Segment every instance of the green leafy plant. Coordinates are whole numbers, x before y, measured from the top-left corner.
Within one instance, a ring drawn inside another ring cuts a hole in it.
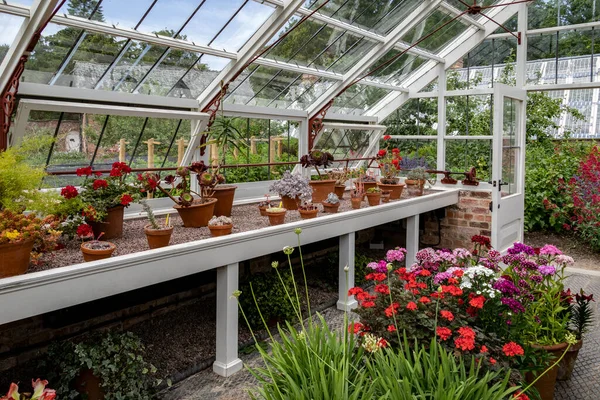
[[[327,175],[321,175],[318,167],[326,168],[335,160],[332,154],[328,152],[319,150],[314,150],[309,153],[301,157],[300,160],[301,165],[305,168],[314,167],[318,175],[318,179],[320,180],[327,177]]]
[[[44,194],[38,191],[46,174],[42,168],[33,167],[28,164],[25,157],[18,148],[10,148],[0,153],[0,210],[5,209],[21,212],[27,209],[34,209],[45,208],[40,206],[44,204],[43,200]]]
[[[153,211],[151,207],[148,203],[148,202],[144,200],[145,201],[141,201],[142,207],[147,216],[149,222],[151,226],[151,228],[156,230],[165,229],[170,227],[169,219],[169,215],[168,214],[163,225],[160,225],[157,221]]]
[[[416,167],[412,169],[407,173],[407,179],[412,180],[416,180],[420,181],[428,179],[428,174],[426,171],[425,167]]]
[[[591,303],[593,301],[593,294],[585,295],[585,294],[582,288],[579,293],[575,295],[575,304],[570,304],[570,312],[571,316],[570,321],[570,328],[575,334],[578,340],[582,339],[584,335],[588,332],[593,322],[593,310]]]
[[[75,399],[80,395],[73,388],[74,380],[86,369],[91,371],[93,375],[100,379],[100,384],[107,400],[137,399],[148,400],[152,398],[155,388],[160,382],[151,377],[156,371],[155,367],[144,360],[145,349],[140,339],[130,332],[123,334],[110,333],[102,336],[96,334],[88,340],[75,344],[69,341],[52,344],[49,350],[46,363],[52,369],[51,380],[56,383],[57,396],[61,399]]]
[[[380,193],[382,192],[380,188],[378,187],[372,187],[367,190],[367,193],[373,194],[374,193]]]

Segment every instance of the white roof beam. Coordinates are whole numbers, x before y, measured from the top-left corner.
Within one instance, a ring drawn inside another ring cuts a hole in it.
[[[449,15],[454,16],[461,15],[460,19],[469,25],[475,26],[479,29],[485,29],[485,26],[480,22],[476,20],[467,14],[461,14],[464,12],[460,10],[444,1],[440,5],[440,11],[441,11]]]
[[[361,77],[368,69],[389,51],[394,48],[396,43],[415,26],[426,18],[430,12],[437,8],[442,0],[425,0],[414,10],[395,28],[386,37],[386,41],[376,46],[367,53],[348,73],[344,74],[344,79],[331,87],[311,105],[307,114],[311,117],[321,110],[331,99],[340,94],[345,87]],[[430,60],[426,64],[432,63],[437,65],[437,62]]]
[[[385,43],[386,37],[376,33],[359,27],[322,14],[318,12],[313,14],[310,18],[311,19],[345,30],[354,34],[381,43]],[[444,63],[444,59],[435,54],[423,49],[417,48],[411,48],[408,52],[412,54]],[[278,6],[282,6],[283,0],[254,0],[260,3],[266,3]],[[297,14],[304,16],[312,14],[312,10],[302,7],[297,10]],[[408,46],[401,43],[397,43],[396,48],[402,51],[406,49]]]
[[[493,22],[488,20],[484,23],[485,29],[479,30],[473,26],[469,28],[442,50],[441,54],[447,61],[447,65],[453,65],[476,46],[481,43],[484,39],[496,30],[498,26]],[[377,116],[379,121],[382,121],[406,102],[411,97],[404,93],[391,92],[382,99],[365,114],[371,116]],[[403,83],[405,87],[409,88],[411,92],[418,92],[431,82],[438,76],[439,72],[435,67],[435,63],[429,61],[416,70],[412,72],[409,76]],[[507,6],[503,7],[496,7],[490,11],[488,15],[498,23],[503,24],[516,13],[518,7]],[[504,0],[499,3],[509,3],[513,0]]]

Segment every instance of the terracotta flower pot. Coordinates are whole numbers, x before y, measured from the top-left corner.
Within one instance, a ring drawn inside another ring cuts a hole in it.
[[[150,249],[165,247],[169,245],[170,240],[174,227],[167,227],[160,229],[155,229],[151,228],[151,224],[149,224],[144,227],[144,231],[146,235],[148,243]]]
[[[364,192],[366,193],[368,190],[372,188],[377,187],[377,182],[362,182]],[[359,180],[358,182],[360,182]]]
[[[538,390],[541,400],[553,400],[556,380],[559,369],[559,365],[556,365],[537,380],[533,386]],[[565,350],[569,344],[566,343],[560,343],[560,344],[549,346],[532,345],[533,348],[544,350],[553,355],[553,359],[549,361],[549,364],[545,366],[544,370],[548,367],[555,363]],[[527,373],[525,377],[528,384],[532,382],[537,378],[531,373]]]
[[[33,248],[34,242],[31,238],[28,240],[24,240],[17,243],[8,243],[0,245],[0,278],[20,275],[26,272],[29,267],[30,259],[30,254]]]
[[[335,188],[335,180],[321,180],[317,181],[310,181],[310,184],[313,190],[312,199],[312,203],[321,203],[327,198],[328,194],[334,192]]]
[[[312,210],[306,210],[298,209],[302,219],[309,219],[316,218],[318,213],[318,208],[316,208]]]
[[[368,202],[370,206],[375,206],[380,204],[381,198],[381,193],[368,193],[366,194]]]
[[[75,379],[73,384],[76,391],[81,394],[86,396],[85,398],[89,400],[103,400],[105,396],[101,386],[101,379],[94,375],[92,371],[86,368],[81,370],[79,374]]]
[[[179,214],[183,222],[184,227],[205,227],[214,214],[214,208],[217,202],[216,198],[207,198],[204,203],[200,203],[199,199],[194,201],[192,205],[188,207],[185,207],[178,205],[173,206]]]
[[[111,257],[112,253],[116,250],[116,246],[114,243],[103,241],[92,241],[88,242],[85,242],[81,244],[80,248],[82,252],[85,262],[94,261]]]
[[[396,200],[400,199],[405,185],[403,184],[390,184],[378,183],[378,187],[383,191],[390,191],[390,194],[389,199],[392,200]]]
[[[272,226],[277,225],[284,224],[285,222],[285,217],[287,210],[287,209],[282,210],[284,211],[279,211],[275,212],[267,211],[267,215]]]
[[[422,196],[424,188],[425,180],[412,180],[406,179],[405,182],[409,195],[416,196]]]
[[[559,368],[557,376],[557,380],[562,381],[569,380],[572,374],[578,354],[583,345],[583,341],[579,340],[576,344],[571,346],[559,364]]]
[[[299,201],[300,201],[298,197],[293,198],[288,196],[281,196],[282,206],[282,207],[287,209],[288,210],[297,210]]]
[[[89,222],[89,224],[92,228],[95,237],[98,237],[103,232],[102,239],[108,240],[122,237],[123,227],[124,206],[118,205],[107,210],[107,216],[103,222]]]
[[[265,211],[270,207],[267,205],[263,206],[259,206],[259,211],[261,216],[267,216],[267,212]]]
[[[214,208],[214,215],[231,217],[231,214],[235,192],[238,186],[232,185],[217,185],[213,190],[214,192],[212,197],[218,200]]]
[[[335,185],[334,189],[334,193],[337,195],[340,200],[343,199],[346,187],[345,185]]]
[[[325,213],[337,213],[340,206],[340,202],[333,204],[325,202],[322,202],[323,208]]]
[[[211,233],[211,237],[216,237],[223,236],[231,234],[233,226],[233,224],[229,224],[225,225],[217,225],[213,226],[209,225],[208,227]]]
[[[360,198],[353,198],[355,197],[351,198],[351,204],[353,209],[360,209],[361,205],[363,199],[359,197]]]

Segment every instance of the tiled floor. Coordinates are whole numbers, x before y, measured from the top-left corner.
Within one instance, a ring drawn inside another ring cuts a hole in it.
[[[207,369],[186,379],[171,388],[161,397],[165,400],[241,400],[250,398],[247,393],[256,383],[252,375],[244,370],[228,378],[222,378],[213,373],[211,369]],[[572,379],[567,382],[560,382],[557,386],[555,400],[600,400],[600,319],[596,317],[594,325],[584,340],[584,344],[576,364]],[[596,293],[600,300],[600,274],[594,275],[585,275],[577,273],[570,276],[566,284],[573,290],[578,292],[581,287],[588,293]],[[343,320],[343,313],[333,308],[324,310],[323,314],[331,327],[341,328]],[[255,366],[261,362],[260,356],[256,351],[251,354],[240,356],[246,365]],[[598,303],[594,303],[597,313],[598,309]]]

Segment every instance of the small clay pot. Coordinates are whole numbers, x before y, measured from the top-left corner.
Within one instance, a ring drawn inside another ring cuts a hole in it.
[[[412,180],[406,179],[405,182],[407,189],[409,195],[416,196],[422,196],[423,194],[424,187],[425,183],[425,180]]]
[[[380,192],[378,193],[366,193],[367,199],[370,206],[375,206],[380,204],[381,197],[381,193]]]
[[[183,222],[184,227],[202,227],[207,226],[209,221],[214,214],[214,209],[218,199],[212,198],[207,198],[203,204],[200,199],[195,200],[190,206],[186,207],[179,205],[175,205],[174,207],[179,214]]]
[[[340,200],[343,199],[346,187],[345,185],[336,185],[334,189],[335,194],[337,195]]]
[[[30,240],[24,240],[17,243],[8,243],[0,245],[0,278],[20,275],[26,272],[29,267],[30,259],[30,254],[33,248],[34,242],[31,238]]]
[[[92,228],[95,237],[99,237],[101,233],[103,239],[108,240],[122,237],[123,228],[124,206],[120,205],[107,209],[107,215],[103,222],[89,222],[89,224]]]
[[[229,224],[225,225],[216,225],[214,226],[208,225],[212,237],[216,237],[223,236],[231,234],[233,226],[233,224]]]
[[[259,206],[259,211],[261,216],[267,216],[267,212],[265,211],[270,207],[267,205],[263,206]]]
[[[238,187],[234,185],[216,185],[212,190],[213,192],[212,197],[218,199],[214,207],[214,215],[225,216],[230,217],[234,199],[235,191]]]
[[[281,196],[282,206],[282,207],[287,209],[288,210],[297,210],[299,201],[300,201],[298,197],[293,198],[288,196]]]
[[[272,226],[276,225],[280,225],[285,223],[285,217],[287,210],[287,209],[282,210],[284,211],[271,211],[267,210],[267,215]]]
[[[352,197],[351,200],[351,204],[353,209],[359,209],[361,208],[361,204],[363,199],[359,197],[358,198]]]
[[[377,187],[377,182],[365,182],[357,181],[362,183],[364,192],[366,193],[369,189],[376,187]]]
[[[322,202],[323,208],[325,213],[337,213],[340,206],[340,202],[333,204],[326,202]]]
[[[335,188],[335,180],[318,180],[316,181],[310,181],[309,183],[313,190],[312,197],[312,203],[320,203],[324,201],[327,197],[329,193],[334,192]]]
[[[91,241],[89,242],[85,242],[81,244],[80,248],[83,254],[83,257],[86,262],[94,261],[111,257],[112,253],[116,250],[116,245],[113,243],[105,241]],[[90,248],[90,246],[95,247],[100,247],[98,248]]]
[[[147,224],[144,228],[148,243],[150,249],[165,247],[169,245],[170,240],[174,227],[166,227],[159,229],[155,229],[151,228],[151,224]]]
[[[403,184],[385,184],[380,182],[379,184],[378,182],[378,187],[383,191],[387,191],[391,192],[389,198],[392,200],[396,200],[400,199],[405,185]]]
[[[308,210],[298,209],[302,219],[309,219],[316,218],[318,213],[318,209],[316,208],[312,210]]]

